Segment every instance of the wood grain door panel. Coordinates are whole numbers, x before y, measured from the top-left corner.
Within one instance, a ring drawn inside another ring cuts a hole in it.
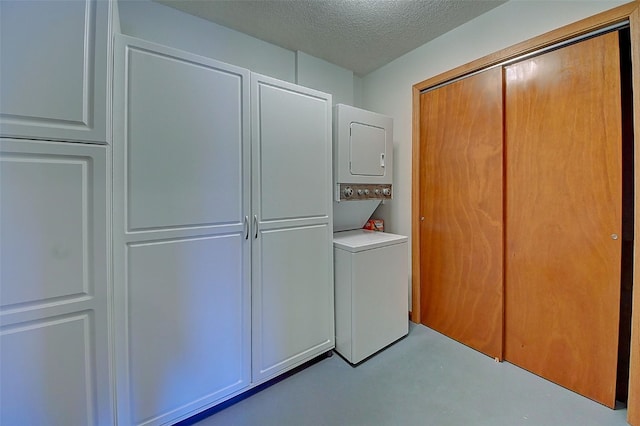
[[[610,33],[505,67],[505,141],[506,159],[505,358],[515,364],[611,407],[615,404],[620,286],[621,238],[614,239],[621,234],[621,137],[619,52],[617,33]]]
[[[502,358],[503,276],[502,143],[502,70],[495,68],[428,92],[421,95],[421,156],[420,160],[421,216],[421,285],[421,323],[492,357]]]

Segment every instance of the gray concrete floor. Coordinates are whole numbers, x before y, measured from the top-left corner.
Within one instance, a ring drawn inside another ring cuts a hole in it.
[[[284,426],[428,425],[441,426],[453,425],[503,426],[525,425],[534,426],[605,426],[626,425],[626,409],[612,410],[523,370],[507,362],[497,363],[488,357],[421,325],[412,324],[408,336],[354,368],[337,355],[323,360],[265,389],[198,422],[197,426],[237,425]]]

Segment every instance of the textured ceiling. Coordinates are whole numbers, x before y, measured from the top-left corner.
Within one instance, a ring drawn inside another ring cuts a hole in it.
[[[294,51],[298,50],[351,70],[360,75],[365,75],[400,56],[505,2],[503,0],[252,0],[154,0],[163,4]]]

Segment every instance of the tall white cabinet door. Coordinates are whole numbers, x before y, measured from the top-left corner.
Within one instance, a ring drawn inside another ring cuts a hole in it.
[[[253,228],[252,341],[252,371],[254,383],[265,381],[286,370],[293,368],[334,347],[331,175],[331,95],[280,81],[252,73],[252,136]]]
[[[107,87],[110,83],[109,60],[111,1],[100,0],[47,1],[1,0],[0,5],[0,50],[2,57],[0,64],[0,135],[13,137],[73,141],[107,142],[107,120],[108,106]]]
[[[195,55],[124,36],[117,36],[115,41],[114,106],[114,268],[116,315],[116,353],[119,425],[154,425],[172,423],[216,404],[250,385],[250,236],[249,232],[250,164],[249,76],[248,71]]]
[[[107,193],[107,147],[73,144],[0,139],[0,401],[0,425],[111,425],[113,409],[108,324],[109,319],[107,253],[107,212],[109,208]]]

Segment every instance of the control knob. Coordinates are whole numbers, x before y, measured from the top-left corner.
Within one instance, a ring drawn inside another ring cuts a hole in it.
[[[389,188],[384,188],[383,191],[383,195],[388,196],[392,195],[391,194],[391,189]]]
[[[347,187],[343,190],[343,194],[345,198],[349,198],[353,196],[353,190],[351,187]]]
[[[362,189],[358,189],[357,192],[358,195],[361,196],[363,195],[363,191]]]
[[[376,196],[380,195],[380,189],[375,189],[374,192]]]
[[[369,195],[370,192],[369,189],[365,189],[364,192],[365,195]]]

